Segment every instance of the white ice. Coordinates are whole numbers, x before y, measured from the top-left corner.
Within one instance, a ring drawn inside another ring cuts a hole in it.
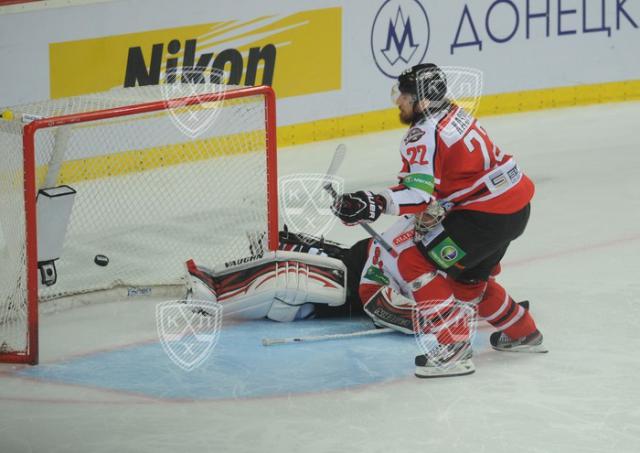
[[[490,351],[483,336],[474,360],[478,371],[473,376],[423,381],[409,375],[379,383],[333,390],[270,397],[217,400],[182,399],[174,400],[144,394],[145,386],[153,387],[162,377],[155,363],[134,363],[143,371],[130,385],[139,390],[130,392],[16,375],[22,367],[0,366],[0,453],[35,452],[299,452],[392,453],[415,452],[640,452],[640,334],[640,189],[637,175],[640,168],[640,103],[623,103],[485,118],[483,124],[505,153],[513,154],[537,186],[530,224],[524,236],[512,245],[504,261],[501,281],[515,299],[528,299],[550,352],[546,355],[520,355]],[[129,346],[157,342],[153,300],[142,299],[86,306],[41,317],[41,365],[62,372],[75,358],[92,357],[104,350],[125,354]],[[394,183],[399,164],[397,149],[402,130],[374,134],[283,149],[279,153],[280,174],[324,171],[338,142],[346,142],[349,151],[341,172],[348,189],[379,189]],[[365,351],[364,340],[346,340],[316,345],[321,352],[334,347],[337,354],[360,352],[359,367],[373,367],[377,359],[375,350]],[[362,230],[336,225],[328,237],[348,244],[365,235]],[[284,376],[293,381],[307,372],[304,358],[289,363]],[[177,385],[189,385],[181,369],[163,367]],[[92,373],[119,377],[129,370],[95,368]],[[249,373],[259,373],[250,360],[235,359]],[[383,219],[374,225],[381,231],[393,219]],[[314,356],[314,345],[301,346],[307,355]],[[404,357],[410,369],[414,356]]]

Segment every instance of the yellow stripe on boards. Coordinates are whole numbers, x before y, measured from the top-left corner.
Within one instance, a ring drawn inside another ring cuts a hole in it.
[[[215,137],[201,140],[196,140],[175,144],[141,150],[136,150],[101,156],[68,161],[62,164],[57,184],[70,184],[85,181],[124,175],[216,158],[258,151],[266,147],[264,134],[260,131],[251,131],[246,133]],[[38,187],[43,183],[47,172],[47,166],[40,166],[37,170]]]
[[[71,184],[75,182],[138,172],[189,162],[256,151],[264,148],[264,134],[254,131],[246,134],[237,134],[153,148],[65,162],[62,167],[58,184]],[[483,96],[480,102],[477,116],[485,116],[523,112],[562,107],[571,107],[603,103],[640,100],[640,80],[554,88]],[[406,127],[399,122],[397,107],[381,110],[279,127],[277,132],[278,148]],[[42,181],[46,172],[46,167],[38,169],[38,180]],[[240,148],[231,145],[245,142],[249,143]]]
[[[570,107],[602,103],[640,100],[640,80],[628,81],[534,90],[482,96],[476,116],[485,116],[523,112],[562,107]],[[315,121],[307,123],[278,127],[278,147],[297,145],[317,141],[406,127],[399,122],[397,107],[382,110]]]

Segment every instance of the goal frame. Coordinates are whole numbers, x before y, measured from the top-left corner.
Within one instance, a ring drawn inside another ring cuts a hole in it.
[[[35,136],[39,130],[56,127],[164,110],[169,110],[168,100],[160,100],[152,102],[33,120],[24,126],[22,134],[24,185],[24,205],[26,232],[25,240],[27,329],[26,350],[22,352],[0,352],[0,363],[10,363],[35,365],[39,363],[38,265],[36,198],[37,194],[36,179]],[[267,189],[268,250],[277,250],[278,241],[277,151],[276,132],[276,99],[274,90],[268,86],[245,87],[227,91],[172,99],[169,102],[177,103],[182,107],[209,102],[213,102],[252,96],[264,96],[265,112]]]

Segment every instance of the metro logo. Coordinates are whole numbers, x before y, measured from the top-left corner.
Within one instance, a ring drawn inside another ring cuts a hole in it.
[[[406,67],[420,63],[424,60],[429,47],[430,35],[430,29],[429,18],[425,9],[420,0],[385,0],[374,18],[371,31],[371,50],[374,61],[379,70],[388,77],[395,79]]]
[[[402,10],[399,6],[395,22],[389,22],[387,37],[387,41],[385,49],[380,50],[388,61],[390,65],[395,65],[398,60],[402,60],[406,65],[420,46],[414,42],[413,34],[411,25],[410,18],[406,19],[403,16]],[[398,39],[398,31],[402,32],[402,36]],[[405,48],[405,41],[408,41],[408,46]]]
[[[237,49],[225,49],[214,58],[214,52],[200,54],[196,60],[197,39],[186,40],[184,47],[181,72],[177,72],[181,61],[179,55],[182,50],[182,45],[180,41],[174,39],[166,46],[167,52],[171,57],[167,58],[165,63],[166,73],[166,83],[204,83],[208,68],[210,73],[208,81],[212,83],[221,83],[220,75],[224,70],[226,65],[230,66],[229,75],[224,82],[235,85],[272,85],[276,56],[276,47],[272,44],[268,44],[262,48],[252,47],[249,51],[244,83],[241,83],[244,65],[243,55]],[[124,83],[124,87],[155,85],[159,84],[161,80],[161,71],[164,53],[164,44],[154,44],[152,48],[151,59],[147,62],[140,46],[129,48]],[[256,78],[260,61],[264,67],[262,80],[256,83]]]
[[[211,82],[224,68],[225,82],[244,85],[272,84],[279,98],[341,89],[342,37],[342,8],[336,7],[298,12],[284,16],[277,15],[263,16],[243,21],[232,20],[74,41],[49,44],[51,99],[109,90],[118,87],[184,82],[193,78],[201,82]]]

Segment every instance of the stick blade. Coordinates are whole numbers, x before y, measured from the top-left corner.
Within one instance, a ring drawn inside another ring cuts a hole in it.
[[[327,176],[332,176],[336,174],[344,159],[346,154],[346,145],[342,143],[337,146],[335,151],[331,162],[328,170],[327,171]]]

